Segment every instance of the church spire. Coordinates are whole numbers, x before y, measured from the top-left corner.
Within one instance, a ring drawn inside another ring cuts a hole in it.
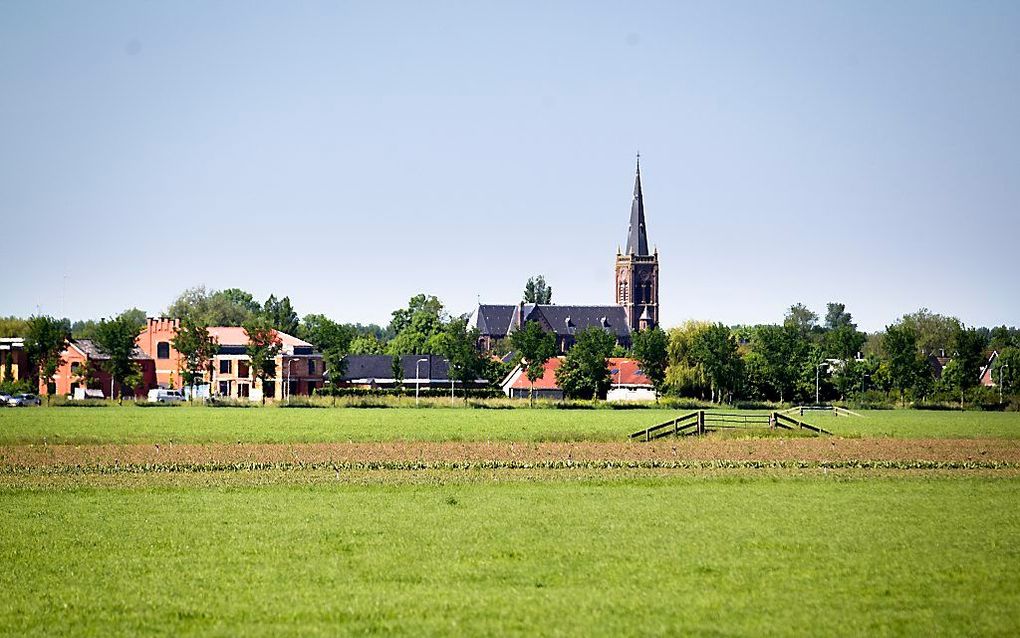
[[[640,170],[640,154],[637,154],[637,162],[636,175],[626,250],[626,254],[645,256],[649,254],[642,194]]]

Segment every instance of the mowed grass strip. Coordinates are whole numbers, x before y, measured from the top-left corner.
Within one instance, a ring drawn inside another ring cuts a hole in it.
[[[0,490],[0,589],[0,632],[13,635],[197,635],[333,635],[337,633],[579,635],[711,634],[734,635],[1012,634],[1020,623],[1018,478],[788,478],[774,477],[665,478],[430,485],[281,485],[211,488],[163,487]]]
[[[529,409],[495,410],[456,408],[394,408],[380,409],[362,408],[314,409],[178,407],[145,409],[127,406],[104,408],[50,408],[0,409],[0,444],[47,443],[234,443],[238,442],[271,443],[354,441],[617,441],[638,430],[672,419],[686,411],[651,409],[621,410],[577,410]],[[1002,413],[895,410],[866,412],[864,417],[835,417],[825,413],[809,413],[802,418],[842,436],[921,438],[1020,438],[1020,413]],[[768,429],[728,430],[716,436],[766,436]]]

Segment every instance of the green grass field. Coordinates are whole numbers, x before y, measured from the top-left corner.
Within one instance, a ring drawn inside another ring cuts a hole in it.
[[[340,633],[576,635],[700,634],[705,635],[1013,635],[1020,624],[1020,479],[1007,477],[916,478],[805,476],[738,476],[463,482],[451,473],[429,481],[216,487],[151,485],[112,487],[0,487],[0,631],[9,635],[334,635]]]
[[[241,442],[313,442],[418,440],[429,441],[462,441],[621,440],[632,432],[669,419],[685,411],[648,409],[634,410],[579,410],[527,409],[497,410],[453,408],[323,409],[229,408],[180,407],[147,409],[127,406],[106,408],[33,408],[0,410],[0,444],[47,442],[58,443]],[[825,413],[809,414],[803,418],[842,436],[943,437],[995,437],[1020,438],[1020,413],[1003,413],[899,410],[864,412],[865,417],[834,417]]]

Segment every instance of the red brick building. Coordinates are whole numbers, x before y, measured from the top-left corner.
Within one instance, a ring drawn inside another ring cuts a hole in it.
[[[110,398],[121,395],[121,388],[101,366],[109,358],[99,350],[90,339],[70,340],[61,355],[61,363],[51,383],[39,382],[39,393],[70,396],[76,388],[84,388],[101,391],[104,397]],[[136,346],[133,356],[134,362],[139,365],[141,372],[141,382],[136,388],[123,388],[124,396],[144,397],[149,389],[156,386],[156,367],[151,357]]]

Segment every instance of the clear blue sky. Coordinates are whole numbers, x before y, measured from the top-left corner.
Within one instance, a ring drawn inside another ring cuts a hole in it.
[[[692,317],[738,323],[780,321],[785,308],[798,300],[823,313],[825,301],[843,301],[864,329],[876,329],[922,306],[980,325],[1020,323],[1020,288],[1016,269],[1020,224],[1020,5],[1014,2],[498,2],[0,2],[0,208],[3,270],[0,314],[48,313],[76,318],[107,316],[133,305],[158,314],[182,289],[196,285],[290,295],[299,313],[322,312],[342,321],[388,322],[389,312],[420,291],[437,295],[455,312],[469,311],[476,301],[516,303],[529,274],[544,273],[560,303],[612,303],[612,260],[627,231],[635,151],[641,151],[650,241],[660,249],[662,320],[668,326]]]

